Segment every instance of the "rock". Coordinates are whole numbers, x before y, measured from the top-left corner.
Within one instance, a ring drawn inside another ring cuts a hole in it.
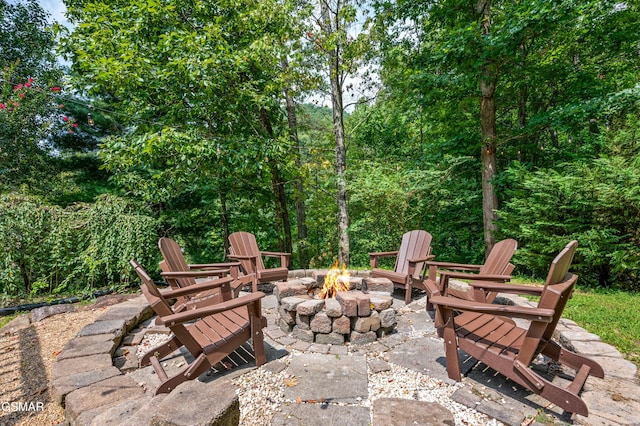
[[[367,291],[380,292],[384,292],[392,296],[394,290],[394,286],[392,281],[386,278],[374,278],[368,277],[363,280],[363,285],[366,286]]]
[[[71,312],[75,311],[75,306],[71,304],[58,304],[60,305],[46,306],[34,309],[31,311],[30,316],[32,322],[38,322],[48,317],[59,314],[64,313]]]
[[[279,302],[284,298],[288,297],[295,296],[307,295],[307,289],[302,283],[294,281],[276,282],[273,292]]]
[[[288,311],[296,311],[298,306],[302,303],[310,300],[310,297],[306,295],[301,295],[297,296],[292,296],[286,297],[280,300],[280,307]]]
[[[341,306],[339,302],[334,298],[327,298],[329,299],[325,299],[325,313],[330,317],[337,318],[342,316],[343,315]]]
[[[377,335],[375,332],[371,331],[365,333],[361,333],[356,331],[352,331],[350,335],[350,340],[351,344],[356,345],[371,343],[376,341]]]
[[[318,333],[330,333],[332,330],[332,320],[323,312],[318,312],[313,318],[310,322],[310,327],[313,332]]]
[[[396,319],[396,312],[394,309],[390,308],[380,312],[380,324],[383,328],[395,326],[397,322]]]
[[[315,342],[319,344],[332,345],[344,345],[345,338],[344,334],[340,334],[335,332],[333,332],[326,334],[315,334]]]
[[[332,326],[332,331],[339,334],[346,335],[351,332],[351,322],[349,318],[345,316],[343,316],[334,319]]]
[[[312,299],[314,300],[309,300],[299,304],[296,310],[298,315],[302,315],[309,316],[314,315],[321,311],[325,304],[325,299],[317,299],[319,300]]]
[[[144,397],[144,392],[142,388],[130,378],[120,375],[94,383],[88,386],[77,389],[67,395],[65,401],[65,413],[67,418],[71,423],[88,424],[97,416],[111,407],[129,399],[138,399]],[[82,421],[77,420],[81,415],[83,417]]]
[[[10,334],[29,327],[31,324],[29,317],[30,316],[25,314],[17,316],[0,329],[0,335]]]
[[[125,320],[121,319],[113,319],[111,320],[96,321],[83,327],[78,333],[78,336],[88,336],[102,334],[112,334],[117,337],[123,337],[125,333]]]

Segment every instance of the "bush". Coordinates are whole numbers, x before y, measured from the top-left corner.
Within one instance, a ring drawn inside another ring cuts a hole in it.
[[[4,297],[13,297],[26,294],[84,291],[107,285],[125,286],[133,276],[128,260],[135,258],[146,265],[154,265],[158,255],[154,245],[157,237],[156,222],[143,207],[123,199],[108,195],[101,196],[93,204],[75,204],[65,208],[41,203],[37,198],[19,195],[5,195],[0,197],[0,246],[3,254],[0,260],[0,290]]]
[[[506,191],[509,199],[499,213],[501,233],[519,240],[519,249],[514,260],[528,271],[538,276],[544,276],[550,260],[569,240],[576,239],[579,243],[575,266],[576,272],[582,275],[581,283],[606,288],[640,290],[638,283],[640,265],[640,164],[618,157],[609,157],[573,164],[565,164],[559,171],[548,169],[532,172],[513,165],[507,172],[504,184],[511,189]]]

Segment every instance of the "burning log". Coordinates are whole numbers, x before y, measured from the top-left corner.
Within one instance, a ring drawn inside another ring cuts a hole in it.
[[[349,282],[350,274],[344,263],[341,268],[339,268],[337,259],[324,278],[324,283],[322,288],[316,297],[324,299],[329,298],[334,298],[339,291],[350,291],[350,286]]]

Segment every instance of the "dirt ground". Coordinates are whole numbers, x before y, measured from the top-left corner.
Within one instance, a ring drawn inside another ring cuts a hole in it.
[[[81,328],[92,322],[111,305],[122,301],[129,297],[118,295],[109,295],[97,299],[95,303],[88,305],[76,304],[75,311],[51,316],[41,321],[28,324],[23,320],[23,327],[18,327],[12,332],[7,330],[6,325],[0,336],[0,425],[29,425],[58,425],[64,421],[64,412],[62,407],[51,399],[49,387],[52,364],[66,343],[78,333]]]

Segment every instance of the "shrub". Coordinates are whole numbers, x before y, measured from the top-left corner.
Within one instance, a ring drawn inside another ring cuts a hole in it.
[[[576,272],[582,275],[582,283],[608,288],[639,290],[638,283],[640,265],[640,163],[617,157],[609,157],[573,164],[564,164],[560,170],[545,169],[532,172],[520,167],[511,167],[506,174],[509,199],[499,213],[501,230],[506,235],[518,239],[520,247],[514,260],[526,270],[540,276],[544,274],[550,260],[570,239],[577,239],[579,244],[575,266]]]
[[[157,255],[154,249],[157,235],[156,222],[142,206],[115,196],[103,195],[93,204],[75,204],[64,208],[39,202],[38,198],[19,195],[5,195],[0,197],[0,247],[3,252],[0,262],[0,276],[1,292],[5,297],[46,292],[53,293],[89,290],[104,285],[126,286],[133,275],[127,260],[134,258],[147,265],[154,265]]]

